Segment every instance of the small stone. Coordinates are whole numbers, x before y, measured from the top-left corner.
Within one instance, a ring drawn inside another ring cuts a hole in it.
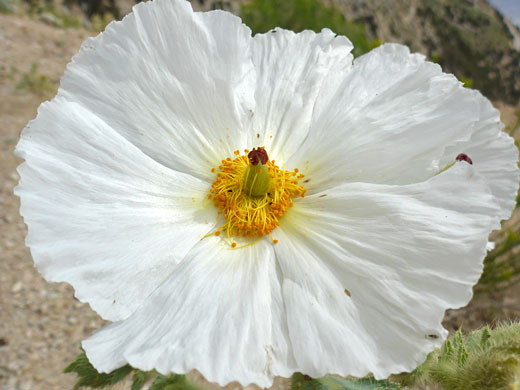
[[[20,364],[16,361],[11,361],[13,362],[9,362],[7,366],[8,370],[12,371],[16,373],[18,373],[19,372],[21,368]]]
[[[11,290],[13,293],[17,293],[21,291],[23,287],[23,286],[22,282],[18,281],[13,286]]]
[[[5,243],[6,250],[7,249],[12,249],[16,247],[16,242],[12,240],[7,240]]]

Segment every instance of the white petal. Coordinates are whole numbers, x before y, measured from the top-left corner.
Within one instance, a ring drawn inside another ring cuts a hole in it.
[[[27,161],[18,168],[21,179],[15,192],[21,199],[21,213],[28,226],[27,245],[40,272],[50,281],[66,281],[74,286],[78,299],[88,302],[104,318],[114,320],[125,318],[165,279],[179,260],[211,227],[215,220],[215,208],[205,200],[209,184],[191,176],[171,170],[154,161],[113,130],[102,120],[80,105],[57,97],[51,102],[40,105],[38,117],[27,126],[16,149],[17,154]]]
[[[142,370],[155,369],[161,373],[186,373],[196,368],[209,380],[224,385],[235,380],[245,385],[253,382],[264,387],[270,387],[273,377],[269,369],[274,349],[284,347],[280,345],[273,345],[272,338],[281,333],[271,324],[280,324],[280,319],[272,316],[280,311],[281,301],[280,289],[270,287],[278,285],[272,245],[265,239],[252,246],[234,250],[215,237],[208,237],[195,247],[178,266],[165,283],[153,293],[144,305],[125,321],[110,325],[94,334],[91,338],[83,342],[83,346],[91,363],[101,372],[108,372],[127,363]]]
[[[359,331],[358,318],[358,310],[351,300],[345,298],[344,288],[335,278],[324,262],[298,233],[298,227],[293,230],[278,229],[276,233],[279,242],[275,247],[277,258],[281,272],[281,283],[288,330],[288,346],[290,344],[295,370],[316,378],[329,373],[362,377],[369,373],[368,367],[374,363],[370,355],[374,347],[372,339]],[[284,372],[286,361],[278,359],[272,370],[278,375],[285,376]]]
[[[289,158],[297,149],[307,134],[315,102],[325,76],[333,70],[347,72],[352,64],[352,45],[348,39],[342,36],[337,36],[327,28],[317,34],[309,30],[298,33],[281,29],[276,29],[264,34],[258,34],[254,36],[252,47],[253,60],[257,74],[257,83],[255,95],[256,109],[253,113],[252,129],[249,133],[249,146],[266,146],[270,156],[280,162]]]
[[[238,18],[226,12],[193,13],[189,2],[182,0],[156,0],[134,6],[134,11],[119,22],[111,23],[103,34],[85,41],[80,51],[69,65],[62,81],[59,95],[78,103],[95,113],[112,128],[148,155],[165,166],[203,178],[211,177],[210,169],[239,146],[245,146],[245,136],[242,131],[254,106],[254,82],[255,76],[250,54],[251,32]]]
[[[468,163],[460,162],[445,172],[425,182],[403,186],[356,183],[346,184],[306,198],[296,203],[291,212],[285,215],[275,248],[282,272],[282,289],[288,320],[289,333],[298,369],[312,376],[334,373],[341,375],[363,375],[370,371],[378,378],[386,378],[389,374],[411,370],[424,360],[428,352],[441,344],[447,333],[441,324],[445,309],[464,306],[472,296],[472,287],[480,276],[489,232],[498,226],[497,211],[485,182]]]
[[[485,179],[500,209],[500,219],[508,219],[516,205],[515,201],[520,179],[520,171],[518,167],[518,150],[512,138],[501,130],[504,126],[500,120],[500,113],[478,91],[472,91],[478,101],[478,122],[475,130],[468,141],[458,143],[447,149],[440,166],[448,165],[461,152],[467,154],[472,160],[474,166]]]
[[[447,146],[459,141],[469,139],[479,120],[478,108],[481,98],[462,86],[453,75],[444,74],[438,65],[425,61],[423,56],[410,53],[404,45],[386,44],[355,60],[352,69],[341,76],[333,74],[325,81],[316,102],[309,134],[296,157],[288,164],[299,167],[310,181],[307,187],[310,193],[345,182],[362,182],[396,184],[406,184],[425,180],[441,170],[439,162]]]

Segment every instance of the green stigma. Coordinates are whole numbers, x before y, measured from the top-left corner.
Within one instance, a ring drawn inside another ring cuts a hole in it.
[[[268,155],[264,148],[254,148],[248,155],[248,157],[250,162],[244,173],[244,179],[242,192],[252,197],[262,197],[268,192],[270,181],[270,177],[268,169]]]

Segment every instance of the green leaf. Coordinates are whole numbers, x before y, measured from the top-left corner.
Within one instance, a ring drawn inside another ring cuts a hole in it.
[[[459,328],[455,334],[455,335],[452,340],[453,349],[455,350],[459,350],[460,346],[464,344],[464,338],[461,329]]]
[[[184,375],[171,374],[167,376],[159,375],[153,382],[149,390],[199,390],[198,386],[188,381]]]
[[[459,367],[464,367],[464,365],[466,362],[468,357],[468,353],[465,348],[464,345],[460,345],[459,350],[458,348],[457,362]]]
[[[376,380],[372,378],[365,378],[357,380],[339,378],[328,376],[321,379],[327,383],[334,383],[339,387],[335,387],[336,389],[353,390],[398,390],[400,387],[385,380]]]
[[[314,379],[302,374],[298,373],[293,375],[291,390],[399,390],[400,387],[387,381],[379,381],[372,378],[365,378],[357,380],[345,378],[339,378],[331,376],[327,376],[318,379]]]
[[[392,380],[397,381],[407,388],[432,388],[440,390],[499,390],[520,388],[520,322],[507,325],[500,325],[492,329],[488,327],[474,331],[464,337],[460,330],[449,340],[447,340],[443,348],[432,353],[430,358],[412,373],[393,376]]]
[[[69,374],[73,372],[77,374],[78,380],[74,387],[74,390],[78,389],[82,387],[99,388],[114,385],[123,379],[132,371],[132,367],[127,365],[120,368],[107,374],[98,372],[89,362],[84,352],[83,351],[74,361],[65,368],[64,372]]]
[[[13,5],[13,1],[11,0],[0,0],[0,13],[12,13],[14,12]]]
[[[131,386],[131,390],[141,390],[145,383],[149,380],[151,376],[151,372],[148,372],[137,370],[134,373],[133,377],[133,381]]]
[[[446,359],[451,357],[454,351],[453,346],[450,340],[448,339],[447,339],[444,346],[443,350],[440,357],[439,356],[439,360]]]
[[[490,340],[489,340],[491,336],[490,331],[488,327],[485,327],[482,332],[482,334],[480,340],[480,344],[481,346],[484,350],[488,348],[490,344]]]

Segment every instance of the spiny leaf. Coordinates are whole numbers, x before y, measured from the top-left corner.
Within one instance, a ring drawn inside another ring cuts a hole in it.
[[[141,390],[145,383],[149,380],[151,376],[151,372],[148,372],[137,370],[134,373],[133,377],[133,381],[131,386],[131,390]]]
[[[460,346],[464,344],[464,337],[463,337],[461,329],[459,328],[455,334],[455,335],[452,340],[453,349],[457,351],[459,350]]]
[[[442,390],[495,390],[516,389],[520,383],[520,322],[507,326],[499,326],[493,329],[485,328],[472,332],[465,337],[460,330],[451,339],[447,341],[441,351],[432,352],[426,362],[409,374],[401,374],[391,378],[410,388],[431,388]]]
[[[490,340],[491,335],[488,327],[485,327],[482,332],[482,334],[480,340],[480,344],[481,346],[484,350],[488,348],[490,344]]]
[[[386,381],[380,381],[370,378],[365,378],[357,380],[353,379],[346,379],[329,376],[317,379],[314,379],[300,373],[295,373],[292,378],[291,390],[398,390],[399,386]]]
[[[159,375],[153,382],[149,390],[199,390],[198,386],[188,381],[184,375],[171,374],[167,376]]]
[[[98,372],[89,362],[84,351],[74,361],[65,368],[64,372],[69,373],[73,372],[77,374],[78,380],[74,387],[74,390],[81,388],[79,387],[101,388],[113,385],[124,379],[132,370],[131,366],[127,365],[120,368],[107,374]]]
[[[453,356],[454,350],[452,342],[448,339],[447,339],[440,353],[439,357],[439,361],[445,360],[449,360]]]
[[[468,354],[464,346],[465,345],[460,345],[458,351],[457,358],[457,362],[459,367],[463,367],[468,357]]]
[[[339,378],[327,376],[322,379],[329,383],[334,383],[338,386],[337,389],[350,390],[398,390],[400,387],[385,380],[376,380],[372,378],[365,378],[357,380]]]

